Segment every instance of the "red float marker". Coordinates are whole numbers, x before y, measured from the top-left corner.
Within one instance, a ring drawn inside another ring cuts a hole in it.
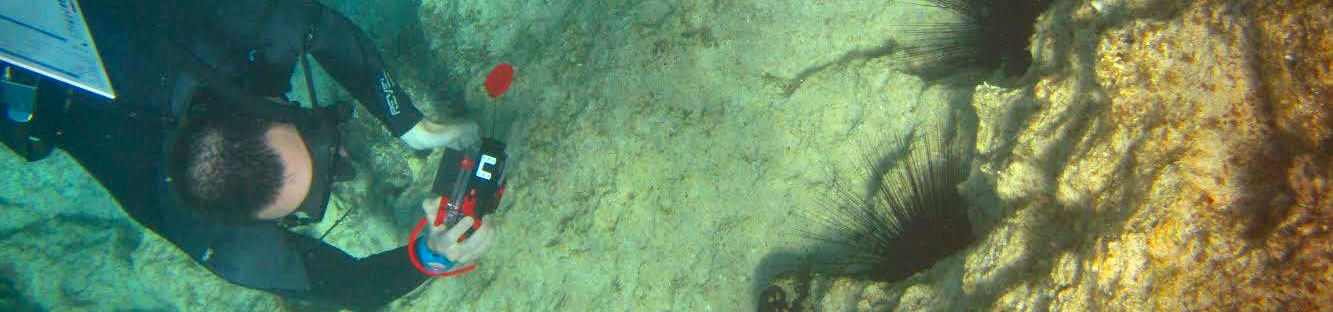
[[[514,77],[514,72],[513,67],[506,63],[502,63],[494,68],[488,76],[484,85],[487,92],[492,99],[497,98],[509,89]]]

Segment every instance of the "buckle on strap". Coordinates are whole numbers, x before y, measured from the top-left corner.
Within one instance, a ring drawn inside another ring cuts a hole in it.
[[[0,79],[0,101],[6,109],[6,117],[11,121],[17,123],[26,123],[32,120],[35,104],[37,97],[37,77],[23,77],[22,73],[14,71],[13,67],[8,66],[4,66],[3,79]],[[30,80],[30,83],[25,83],[26,80]]]

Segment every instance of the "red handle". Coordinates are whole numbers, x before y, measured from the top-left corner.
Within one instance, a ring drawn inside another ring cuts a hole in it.
[[[462,215],[472,217],[474,218],[474,222],[471,227],[474,230],[479,230],[481,226],[481,220],[475,217],[475,207],[476,203],[475,190],[472,190],[470,196],[465,196],[460,204],[462,207],[461,211]],[[440,203],[437,209],[436,219],[433,223],[436,227],[443,226],[445,218],[439,216],[447,216],[448,204],[451,200],[446,196],[443,197],[441,197]],[[464,237],[460,237],[459,242],[463,241]]]

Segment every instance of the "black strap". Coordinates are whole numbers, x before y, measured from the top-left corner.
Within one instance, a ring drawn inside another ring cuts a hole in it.
[[[164,52],[168,54],[172,64],[179,66],[188,72],[193,74],[198,81],[199,87],[211,90],[214,95],[221,97],[237,105],[258,109],[263,105],[257,104],[268,102],[267,100],[251,95],[232,83],[223,75],[178,44],[164,40],[160,44]]]
[[[309,100],[312,108],[320,108],[313,84],[313,73],[310,68],[307,55],[315,33],[319,26],[315,24],[307,25],[307,30],[302,43],[302,47],[300,59],[305,79],[306,88],[309,96]]]
[[[305,78],[305,82],[311,105],[312,108],[316,108],[320,107],[315,90],[313,86],[313,74],[310,69],[308,58],[303,50],[301,57],[301,62]]]

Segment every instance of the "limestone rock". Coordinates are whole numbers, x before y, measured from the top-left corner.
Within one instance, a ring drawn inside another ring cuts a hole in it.
[[[995,138],[1013,148],[996,150],[981,164],[982,176],[995,181],[1002,201],[1017,210],[989,237],[1023,235],[1016,261],[978,261],[967,270],[988,269],[976,280],[964,280],[964,288],[978,289],[979,300],[998,295],[991,307],[1039,304],[1067,312],[1105,306],[1115,310],[1258,310],[1309,309],[1327,305],[1329,276],[1327,240],[1330,217],[1326,167],[1333,159],[1329,152],[1329,55],[1328,2],[1203,1],[1184,4],[1166,1],[1099,1],[1095,3],[1064,3],[1043,17],[1033,45],[1038,64],[1030,91],[1038,110],[1017,121],[1021,126],[1012,135],[1002,128],[980,136]],[[991,106],[983,95],[975,102],[979,112]]]
[[[960,255],[962,267],[950,268],[948,259],[906,281],[865,288],[860,311],[886,309],[869,303],[879,301],[897,311],[958,310],[1149,311],[1155,310],[1252,311],[1320,310],[1330,307],[1333,205],[1330,200],[1332,109],[1328,106],[1333,85],[1330,3],[1315,1],[1098,1],[1061,1],[1040,18],[1032,46],[1035,66],[1016,88],[1007,89],[984,85],[976,88],[972,101],[978,117],[978,174],[962,187],[984,206],[972,218],[983,230],[980,242]],[[950,274],[954,269],[963,273],[957,280]]]

